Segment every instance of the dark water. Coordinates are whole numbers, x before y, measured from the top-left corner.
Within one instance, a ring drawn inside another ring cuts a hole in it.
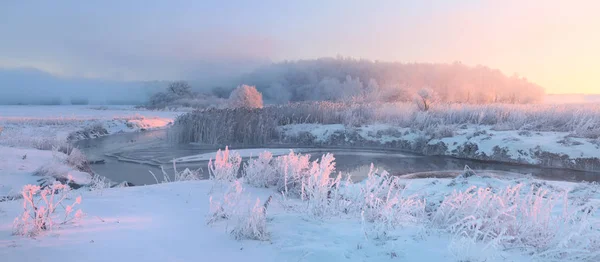
[[[77,141],[76,146],[83,150],[91,160],[104,160],[105,164],[93,164],[92,169],[98,174],[104,176],[115,182],[129,181],[135,185],[152,184],[157,183],[149,171],[157,175],[159,180],[162,180],[161,164],[168,174],[173,174],[173,168],[169,161],[175,158],[216,151],[217,147],[185,144],[175,144],[167,142],[165,129],[136,133],[117,134],[100,138]],[[424,172],[432,176],[442,176],[447,173],[457,173],[467,165],[472,169],[481,172],[491,172],[513,176],[529,174],[542,179],[570,181],[595,181],[600,182],[600,173],[595,173],[561,169],[550,169],[527,166],[457,159],[449,157],[424,156],[408,153],[385,150],[370,150],[353,148],[349,149],[329,148],[313,148],[304,153],[310,154],[314,160],[327,152],[333,153],[336,159],[336,167],[338,171],[352,174],[355,181],[359,180],[367,174],[371,163],[380,170],[385,170],[394,175],[403,175]],[[181,171],[185,168],[196,169],[202,169],[207,177],[207,167],[208,162],[178,163],[176,168]]]

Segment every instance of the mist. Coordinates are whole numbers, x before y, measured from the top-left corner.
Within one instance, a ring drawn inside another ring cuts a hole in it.
[[[0,104],[103,104],[139,104],[144,102],[148,97],[152,93],[161,86],[161,82],[137,82],[133,81],[129,82],[121,81],[100,80],[77,78],[61,78],[38,70],[25,68],[27,69],[10,69],[0,70]]]
[[[457,62],[451,64],[443,63],[413,63],[385,62],[338,57],[283,62],[261,67],[253,72],[243,76],[241,81],[245,84],[254,85],[264,94],[266,100],[272,103],[283,103],[299,101],[335,101],[362,100],[384,102],[411,101],[418,92],[423,89],[430,90],[440,102],[477,104],[500,103],[522,104],[542,102],[544,98],[544,88],[517,75],[507,76],[499,70],[483,66],[470,66]]]
[[[44,104],[48,105],[85,104],[99,104],[136,105],[145,104],[152,95],[165,89],[172,80],[132,81],[77,77],[58,76],[36,69],[30,68],[0,69],[0,104]],[[191,84],[194,91],[201,93],[209,93],[216,89],[229,90],[239,82],[240,73],[235,69],[229,68],[224,64],[218,65],[213,63],[211,70],[220,70],[220,74],[211,74],[207,68],[211,67],[209,64],[196,68],[195,78],[183,79]]]

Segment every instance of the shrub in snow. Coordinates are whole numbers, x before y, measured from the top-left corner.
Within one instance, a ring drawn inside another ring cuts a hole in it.
[[[242,183],[240,180],[235,180],[229,187],[225,192],[222,197],[210,196],[209,200],[210,202],[210,208],[209,215],[207,219],[207,224],[211,224],[217,221],[231,218],[239,211],[239,207],[243,191],[244,191]]]
[[[307,211],[313,216],[318,217],[322,217],[331,212],[330,211],[330,201],[337,199],[337,189],[340,185],[341,173],[334,178],[329,178],[335,170],[335,157],[331,154],[327,153],[321,157],[320,161],[315,161],[311,163],[311,167],[308,171],[307,176],[301,178],[301,199],[307,201]]]
[[[431,89],[427,88],[423,88],[418,91],[415,96],[414,101],[418,108],[422,111],[426,111],[430,110],[431,107],[433,103],[434,103],[438,100],[438,96],[436,92]]]
[[[107,188],[109,188],[111,187],[111,183],[109,180],[102,176],[98,175],[93,175],[92,178],[91,182],[89,186],[90,190],[93,191],[101,191]]]
[[[490,188],[483,188],[471,187],[464,191],[454,192],[445,198],[436,211],[432,214],[431,221],[434,226],[454,234],[473,239],[484,244],[493,243],[504,248],[518,247],[532,251],[540,256],[544,256],[562,259],[580,258],[585,256],[589,256],[598,258],[600,254],[600,237],[597,233],[598,225],[589,225],[589,218],[596,209],[584,206],[573,209],[568,208],[567,194],[553,192],[548,189],[533,185],[529,188],[524,188],[522,183],[495,192]],[[597,232],[589,233],[584,230],[591,230]],[[583,232],[583,236],[578,235]]]
[[[149,170],[150,173],[154,178],[157,183],[165,183],[185,181],[190,181],[199,180],[200,178],[199,170],[193,171],[187,168],[182,171],[178,171],[176,165],[176,163],[173,159],[173,169],[174,171],[173,178],[167,173],[163,167],[164,166],[160,166],[163,177],[163,181],[159,181],[157,177],[153,172]]]
[[[404,186],[399,183],[397,178],[390,175],[384,171],[378,175],[372,164],[369,173],[360,190],[363,200],[356,202],[362,204],[361,210],[361,218],[366,221],[373,224],[366,234],[371,235],[375,238],[384,240],[388,238],[391,231],[397,227],[405,224],[414,223],[421,219],[425,218],[425,201],[420,199],[415,196],[404,196]]]
[[[68,141],[72,141],[82,139],[96,138],[102,136],[106,135],[108,134],[108,130],[101,124],[103,123],[95,123],[95,124],[87,126],[80,130],[70,133],[67,138]]]
[[[214,162],[213,159],[209,159],[208,167],[209,175],[211,180],[229,182],[234,181],[237,177],[241,162],[241,156],[236,152],[230,153],[227,146],[224,151],[218,150],[215,157]]]
[[[34,236],[44,231],[52,230],[55,226],[67,223],[80,218],[84,215],[81,210],[74,211],[75,205],[80,204],[82,200],[80,196],[70,205],[66,205],[62,203],[69,197],[70,187],[59,183],[55,183],[43,189],[39,186],[35,185],[27,185],[22,189],[23,203],[24,210],[21,216],[17,217],[14,222],[14,229],[13,233],[17,235],[28,236]],[[64,208],[64,213],[57,212],[57,208]]]
[[[266,212],[269,204],[272,198],[270,196],[265,203],[261,205],[260,199],[257,198],[254,206],[239,216],[237,223],[231,232],[235,239],[240,240],[246,239],[255,240],[259,240],[263,241],[269,239],[269,235],[266,226]]]
[[[256,90],[255,86],[243,85],[239,86],[231,92],[228,102],[230,107],[235,108],[239,107],[248,108],[263,108],[263,103],[262,94]]]
[[[277,190],[284,193],[287,196],[291,196],[300,197],[302,193],[302,182],[304,178],[308,176],[308,172],[310,167],[310,154],[301,155],[303,154],[296,154],[292,151],[287,155],[278,157],[275,162],[275,168],[276,168],[278,177],[277,182]]]
[[[79,169],[80,170],[86,167],[88,162],[87,158],[80,150],[76,148],[72,148],[69,153],[66,159],[66,163],[73,167],[75,167]]]
[[[243,171],[243,175],[245,182],[252,186],[261,188],[262,187],[267,188],[265,187],[273,186],[277,184],[277,171],[274,166],[272,162],[274,161],[273,158],[272,153],[266,151],[259,154],[258,158],[249,160],[244,164]]]

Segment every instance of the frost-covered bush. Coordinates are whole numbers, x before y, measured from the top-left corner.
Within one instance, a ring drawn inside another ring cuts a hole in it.
[[[248,160],[244,165],[243,170],[243,176],[246,183],[255,187],[265,187],[273,186],[277,184],[277,171],[273,165],[272,161],[274,161],[272,153],[266,151],[259,154],[258,158]]]
[[[241,158],[237,152],[230,153],[227,146],[222,152],[219,148],[214,160],[212,159],[209,160],[208,167],[209,175],[211,180],[229,182],[236,180],[240,166],[241,162]]]
[[[447,104],[438,103],[427,111],[422,111],[412,104],[406,103],[349,103],[315,102],[313,103],[298,103],[274,106],[267,106],[261,109],[214,109],[192,112],[178,117],[170,134],[173,140],[179,142],[199,142],[211,144],[251,144],[256,145],[280,141],[281,137],[278,126],[294,124],[342,124],[348,126],[354,126],[383,123],[406,128],[425,130],[439,137],[452,135],[450,128],[455,126],[476,125],[484,125],[491,126],[496,130],[545,131],[568,132],[577,137],[596,139],[600,133],[600,105],[513,105],[501,104],[481,105]]]
[[[261,205],[260,199],[257,199],[254,205],[245,212],[244,212],[239,215],[237,223],[231,232],[235,239],[240,240],[246,239],[255,240],[259,240],[264,241],[269,239],[269,234],[267,230],[266,222],[266,212],[269,204],[271,200],[270,196],[265,203]]]
[[[165,92],[160,92],[153,94],[150,98],[146,107],[151,109],[180,108],[204,108],[217,107],[225,104],[225,100],[208,93],[202,94],[193,92],[191,87],[186,81],[176,81],[169,84]]]
[[[22,190],[24,212],[15,219],[13,233],[17,235],[28,236],[35,236],[44,231],[48,231],[59,225],[65,224],[81,218],[83,214],[81,210],[74,211],[75,206],[81,203],[81,196],[77,197],[75,201],[70,206],[62,203],[69,198],[70,188],[57,182],[43,189],[39,186],[35,185],[26,185]],[[59,208],[65,210],[61,212],[57,212]]]
[[[287,196],[300,197],[302,194],[302,182],[306,176],[307,178],[310,165],[310,154],[295,154],[292,150],[288,155],[280,156],[275,160],[275,168],[276,168],[278,177],[276,185],[278,192],[283,192]]]
[[[215,197],[219,195],[218,194],[209,197],[210,205],[209,215],[207,219],[207,224],[211,224],[218,221],[228,219],[236,215],[239,210],[243,191],[244,191],[242,183],[240,180],[235,180],[229,187],[221,197]]]
[[[67,138],[68,141],[73,141],[81,139],[84,139],[95,138],[103,136],[108,135],[108,130],[100,123],[94,123],[96,124],[89,125],[80,130],[70,133]]]
[[[455,192],[445,198],[436,211],[432,214],[431,221],[434,226],[454,234],[473,239],[484,244],[492,243],[505,248],[517,247],[530,250],[536,254],[546,256],[552,254],[553,258],[568,259],[581,256],[585,253],[596,258],[600,255],[600,237],[597,233],[585,234],[581,229],[596,230],[588,222],[593,213],[595,208],[587,206],[574,208],[569,208],[566,193],[554,192],[549,189],[532,185],[529,189],[522,184],[513,185],[496,192],[489,188],[478,188],[474,186],[463,191]],[[584,233],[584,237],[572,233],[579,232]]]
[[[425,202],[414,195],[406,196],[404,193],[404,185],[400,184],[398,179],[389,175],[385,170],[379,174],[372,164],[367,177],[362,183],[360,190],[361,199],[355,199],[354,201],[361,205],[361,216],[362,220],[373,224],[366,233],[377,239],[387,239],[392,230],[402,225],[413,224],[426,217],[425,212]]]
[[[443,182],[443,187],[454,186],[467,189],[450,193],[419,187],[417,193],[405,180],[377,170],[371,165],[366,180],[353,184],[349,177],[343,181],[341,174],[334,176],[335,164],[333,155],[325,154],[318,160],[310,161],[310,155],[290,154],[274,158],[265,152],[257,159],[250,160],[244,182],[261,187],[272,187],[287,200],[288,196],[296,199],[297,204],[283,205],[315,218],[322,218],[332,216],[361,217],[366,237],[383,241],[391,239],[404,226],[426,227],[428,231],[432,230],[449,233],[452,240],[448,250],[457,260],[484,261],[494,258],[504,250],[518,249],[535,257],[560,261],[597,261],[600,257],[600,222],[595,215],[599,207],[588,199],[600,191],[595,183],[572,187],[571,198],[556,187],[534,181],[520,180],[503,188],[506,182],[488,183],[486,187],[468,186],[473,181],[482,182],[472,169],[465,167],[465,172],[449,184]],[[253,205],[242,196],[242,180],[235,180],[221,197],[211,196],[209,223],[224,219],[237,218],[237,224],[231,234],[238,239],[268,239],[265,211],[270,200],[261,206],[259,200]],[[224,169],[235,169],[230,165],[224,165]],[[434,180],[431,185],[439,184],[439,180]]]
[[[199,180],[201,177],[199,170],[194,170],[194,171],[187,168],[182,171],[178,171],[176,166],[176,162],[174,160],[173,162],[173,175],[172,179],[171,177],[165,170],[163,166],[160,166],[163,177],[163,181],[159,181],[157,176],[151,171],[149,170],[150,173],[153,177],[157,183],[165,183],[185,181],[190,181]]]
[[[73,167],[77,168],[77,169],[81,170],[87,166],[88,162],[87,158],[80,150],[76,148],[72,148],[69,153],[66,159],[66,163]]]
[[[311,163],[310,168],[307,175],[301,178],[301,199],[308,202],[307,210],[312,216],[319,217],[323,217],[330,213],[329,209],[331,206],[330,201],[334,200],[338,197],[336,188],[340,186],[341,176],[340,172],[335,178],[331,178],[331,176],[335,171],[335,159],[333,155],[328,153],[322,156],[319,162],[315,161]]]
[[[96,174],[92,176],[91,184],[90,182],[89,189],[92,191],[99,191],[101,192],[103,190],[111,187],[111,182],[105,177]]]
[[[438,96],[436,92],[429,88],[421,88],[416,94],[414,100],[414,102],[421,111],[429,111],[433,104],[437,102],[438,100]]]
[[[239,108],[237,107],[248,108],[263,108],[263,103],[262,94],[256,90],[255,86],[241,85],[232,91],[229,97],[228,102],[229,106],[233,108]]]

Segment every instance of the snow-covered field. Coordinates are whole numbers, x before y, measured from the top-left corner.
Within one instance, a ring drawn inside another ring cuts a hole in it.
[[[131,107],[100,110],[83,107],[40,107],[36,109],[7,107],[11,110],[0,111],[3,129],[0,139],[0,196],[15,196],[23,185],[40,183],[34,172],[63,181],[72,180],[83,187],[70,191],[63,203],[47,196],[55,190],[38,192],[30,201],[27,192],[37,192],[38,188],[28,187],[22,199],[0,199],[0,261],[214,261],[516,261],[600,261],[600,188],[597,184],[543,181],[526,176],[514,177],[498,176],[493,173],[476,173],[467,168],[459,177],[414,179],[388,176],[384,171],[368,170],[355,181],[335,172],[334,155],[324,155],[319,161],[311,162],[308,156],[291,153],[286,149],[273,149],[273,153],[263,153],[253,150],[190,156],[175,162],[201,161],[212,158],[208,168],[212,180],[199,181],[196,172],[185,170],[174,175],[174,182],[149,186],[106,188],[104,184],[81,172],[79,151],[37,150],[31,140],[53,138],[52,142],[66,141],[69,135],[100,123],[107,132],[100,135],[165,126],[178,112],[131,111]],[[376,143],[394,143],[399,140],[414,141],[425,135],[432,136],[425,142],[430,146],[443,142],[451,153],[471,140],[479,145],[476,151],[493,153],[495,145],[510,146],[506,154],[521,154],[521,149],[539,145],[543,150],[563,154],[597,157],[593,142],[555,132],[532,132],[502,131],[486,127],[467,127],[435,134],[417,132],[388,125],[355,126],[351,133],[344,125],[309,125],[283,126],[282,131],[291,137],[309,134],[314,141],[322,142],[359,139]],[[258,156],[246,163],[241,180],[236,178],[242,157]],[[73,208],[83,210],[81,217]]]
[[[80,184],[89,184],[90,175],[79,171],[65,160],[68,156],[57,150],[68,148],[67,140],[101,136],[122,132],[135,132],[143,129],[160,128],[169,125],[181,112],[150,111],[140,110],[128,106],[5,106],[0,106],[0,197],[13,196],[19,192],[22,186],[29,183],[40,184],[36,181],[45,177],[31,175],[35,173],[56,178],[66,178],[70,176]]]
[[[23,212],[21,200],[0,202],[0,255],[4,261],[97,261],[312,261],[556,261],[597,261],[600,257],[600,227],[596,208],[600,201],[600,187],[595,184],[586,184],[542,181],[531,178],[507,179],[488,174],[474,174],[468,170],[457,178],[404,179],[388,177],[382,172],[371,172],[365,181],[346,182],[329,177],[334,173],[332,158],[328,156],[314,164],[303,162],[301,155],[286,155],[267,161],[255,161],[242,180],[233,181],[222,175],[236,168],[230,165],[236,157],[234,152],[230,158],[217,161],[211,169],[222,180],[184,181],[139,187],[90,190],[86,187],[72,192],[66,203],[76,202],[77,196],[82,199],[78,207],[86,214],[80,219],[57,225],[50,230],[44,230],[31,237],[13,235],[13,220]],[[269,168],[289,170],[289,180],[285,189],[277,187],[284,174],[268,172]],[[255,184],[265,182],[268,188],[256,188]],[[62,209],[57,211],[56,220],[62,219]]]
[[[12,106],[0,105],[0,146],[10,146],[30,148],[50,149],[52,145],[57,145],[65,142],[69,139],[76,139],[99,136],[121,132],[129,132],[147,129],[164,127],[173,122],[177,115],[183,112],[155,111],[141,110],[128,106]]]
[[[6,196],[13,196],[18,195],[24,185],[31,184],[40,184],[36,181],[43,177],[31,175],[44,166],[59,162],[54,160],[53,152],[33,149],[27,149],[0,147],[0,198]]]

